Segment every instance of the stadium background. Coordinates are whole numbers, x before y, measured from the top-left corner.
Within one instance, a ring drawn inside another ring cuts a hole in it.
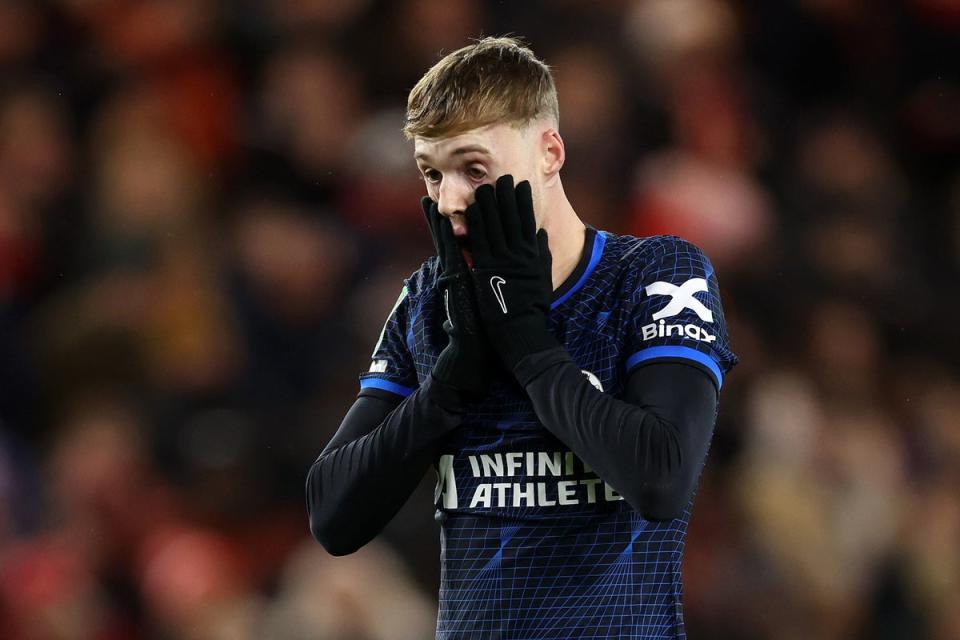
[[[333,560],[309,538],[302,491],[307,467],[339,424],[401,281],[432,249],[417,203],[422,190],[401,125],[406,92],[437,56],[481,34],[522,34],[556,72],[568,160],[562,176],[572,202],[586,222],[625,234],[677,233],[704,247],[718,270],[733,344],[742,361],[725,385],[715,438],[697,498],[685,551],[686,619],[691,639],[960,639],[960,296],[960,83],[960,5],[951,1],[792,0],[783,2],[696,0],[506,2],[401,0],[166,0],[10,0],[0,3],[0,636],[9,640],[246,639],[418,639],[432,636],[439,568],[430,476],[382,537],[354,556]]]

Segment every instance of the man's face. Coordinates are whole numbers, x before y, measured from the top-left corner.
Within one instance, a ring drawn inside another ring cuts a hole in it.
[[[540,185],[536,173],[538,150],[533,128],[524,131],[508,124],[495,124],[478,128],[447,138],[415,138],[415,158],[426,185],[428,196],[438,203],[439,212],[450,219],[456,236],[462,239],[468,232],[464,211],[473,202],[475,189],[483,184],[494,184],[501,175],[512,174],[516,183],[526,180],[530,180],[533,196],[535,214],[539,225],[542,218],[538,206]]]

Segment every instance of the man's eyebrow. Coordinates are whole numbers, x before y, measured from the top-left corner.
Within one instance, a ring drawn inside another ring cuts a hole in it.
[[[469,153],[476,152],[488,155],[492,155],[490,151],[482,145],[476,144],[469,144],[457,148],[451,151],[451,155],[463,155]],[[428,153],[420,152],[415,153],[415,159],[429,159]]]

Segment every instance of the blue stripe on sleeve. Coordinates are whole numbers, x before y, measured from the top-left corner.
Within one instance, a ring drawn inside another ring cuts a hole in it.
[[[360,380],[360,385],[361,389],[366,388],[375,388],[385,390],[406,397],[412,394],[414,389],[403,386],[381,378],[370,377],[372,378],[365,378]]]
[[[583,286],[587,279],[592,273],[601,259],[606,240],[606,236],[605,232],[598,230],[595,237],[590,260],[584,272],[573,287],[551,304],[551,310],[556,308],[564,302],[578,290]]]
[[[675,345],[665,345],[646,348],[631,355],[627,360],[626,367],[628,371],[636,365],[642,362],[659,358],[681,358],[691,360],[707,367],[715,376],[718,389],[722,387],[723,379],[723,374],[717,363],[710,357],[690,347]]]

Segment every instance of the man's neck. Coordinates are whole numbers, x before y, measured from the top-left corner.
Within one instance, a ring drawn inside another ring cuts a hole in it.
[[[548,233],[549,245],[552,258],[552,281],[554,291],[566,280],[575,269],[581,258],[584,250],[586,227],[579,218],[564,195],[559,200],[556,207],[551,213],[548,219],[544,219],[544,227]]]

